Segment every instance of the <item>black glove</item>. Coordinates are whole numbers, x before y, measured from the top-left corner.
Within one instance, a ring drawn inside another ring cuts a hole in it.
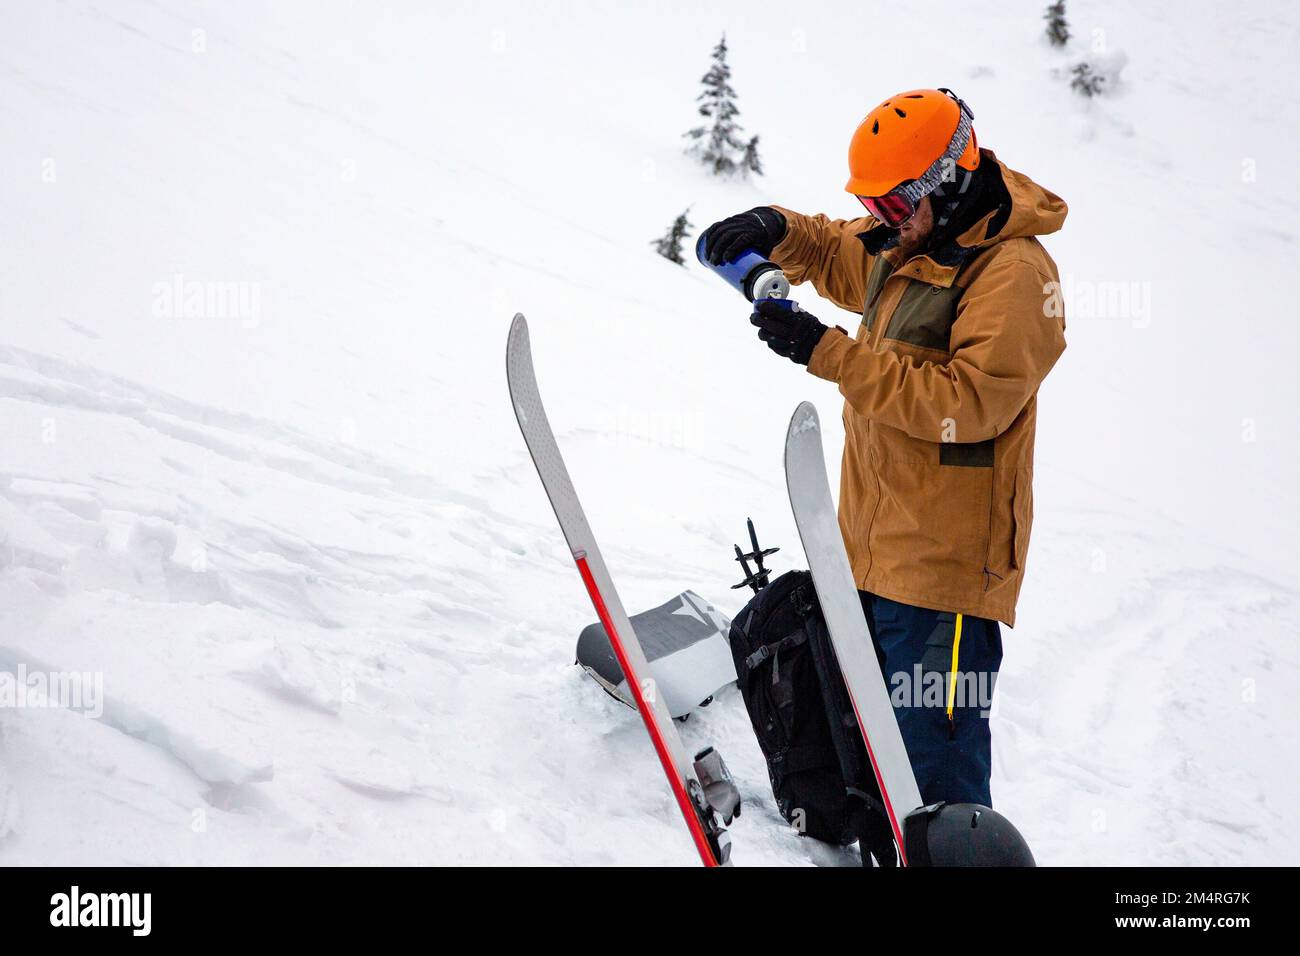
[[[732,261],[747,249],[753,249],[765,257],[769,256],[777,244],[784,238],[787,226],[784,216],[772,207],[761,206],[717,222],[710,226],[704,233],[704,246],[705,258],[714,265]]]
[[[793,301],[777,299],[761,299],[754,304],[755,310],[750,319],[751,323],[759,328],[759,337],[772,351],[801,365],[807,365],[815,348],[828,328],[808,312],[801,310]]]

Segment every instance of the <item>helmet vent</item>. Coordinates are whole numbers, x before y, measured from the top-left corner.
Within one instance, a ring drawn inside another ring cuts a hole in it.
[[[878,134],[879,128],[879,122],[877,119],[873,124],[872,130],[873,134]]]
[[[901,118],[906,118],[907,114],[903,110],[898,108],[894,108],[894,112]]]
[[[920,99],[925,98],[920,94],[909,94],[904,98]]]

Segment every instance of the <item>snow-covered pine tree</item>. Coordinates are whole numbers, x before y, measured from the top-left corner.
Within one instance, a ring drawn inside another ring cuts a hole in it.
[[[757,154],[757,136],[746,144],[741,139],[741,127],[734,121],[740,112],[735,102],[735,92],[730,85],[730,69],[726,61],[727,47],[724,34],[713,50],[713,64],[701,80],[705,88],[697,98],[699,114],[712,122],[692,129],[684,135],[693,141],[687,152],[697,158],[716,176],[746,175],[750,172],[761,174],[761,163]]]
[[[1048,6],[1044,14],[1044,18],[1047,22],[1046,32],[1050,43],[1057,47],[1064,47],[1071,36],[1065,14],[1065,0],[1058,0]]]
[[[1072,75],[1071,86],[1075,91],[1088,98],[1100,95],[1104,90],[1107,84],[1107,77],[1094,71],[1090,63],[1085,60],[1074,65],[1071,71]]]
[[[689,230],[693,227],[688,218],[689,207],[677,216],[663,237],[651,242],[658,254],[675,263],[681,265],[685,263],[683,256],[683,244]]]
[[[759,136],[755,134],[746,145],[742,165],[743,172],[747,175],[751,172],[757,175],[763,175],[762,163],[758,153]]]

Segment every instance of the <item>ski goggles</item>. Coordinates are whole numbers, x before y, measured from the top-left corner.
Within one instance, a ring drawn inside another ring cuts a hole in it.
[[[954,99],[959,107],[959,120],[951,140],[941,156],[919,177],[900,184],[884,195],[872,197],[858,195],[857,197],[869,214],[890,228],[898,228],[907,223],[915,214],[921,199],[932,192],[944,181],[954,181],[956,163],[965,150],[972,135],[973,113],[964,101],[947,89],[941,90]]]
[[[856,196],[871,216],[890,228],[899,228],[911,219],[916,211],[916,205],[908,201],[906,197],[895,192],[877,197]]]

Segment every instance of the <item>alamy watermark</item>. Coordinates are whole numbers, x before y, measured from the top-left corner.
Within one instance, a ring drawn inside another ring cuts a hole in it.
[[[1152,322],[1152,282],[1145,280],[1097,280],[1079,279],[1068,273],[1060,282],[1048,282],[1043,287],[1044,302],[1042,311],[1046,317],[1077,319],[1127,320],[1136,328],[1146,328]]]
[[[152,287],[152,313],[155,318],[166,319],[237,321],[244,328],[256,328],[261,322],[261,283],[242,281],[220,281],[187,279],[183,273],[176,273],[169,281],[157,282]]]
[[[70,672],[29,670],[24,663],[19,663],[14,670],[0,670],[0,708],[23,709],[58,708],[76,711],[92,719],[97,719],[103,715],[103,674],[99,672]]]
[[[68,892],[54,894],[50,899],[51,910],[49,920],[51,926],[58,928],[127,928],[137,937],[150,935],[152,894],[148,892],[83,892],[78,885],[72,885]]]
[[[978,709],[981,718],[994,716],[994,693],[998,672],[980,671],[944,671],[926,670],[918,663],[913,665],[912,672],[898,671],[889,676],[891,705],[896,708],[946,708],[950,701],[955,709]]]

